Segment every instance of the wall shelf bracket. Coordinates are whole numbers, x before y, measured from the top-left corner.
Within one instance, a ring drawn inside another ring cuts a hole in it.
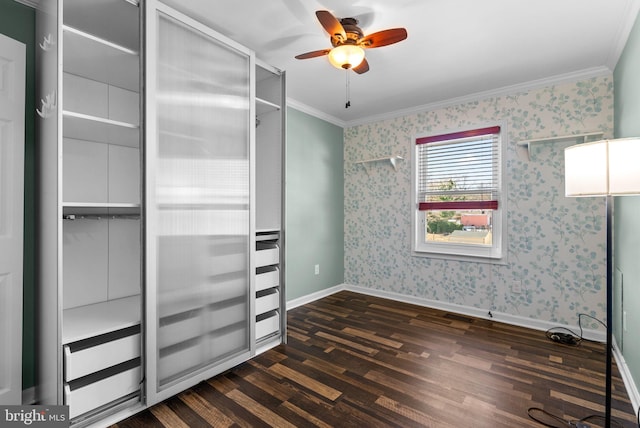
[[[363,161],[354,162],[354,165],[358,164],[362,164],[366,171],[369,175],[369,164],[376,162],[383,161],[388,161],[397,172],[397,162],[400,160],[404,160],[404,158],[400,156],[396,155],[397,156],[390,156],[370,159],[362,160]]]
[[[531,153],[532,146],[536,144],[548,143],[552,143],[575,142],[576,144],[597,141],[603,137],[603,132],[590,132],[586,133],[562,136],[557,136],[535,139],[521,141],[517,142],[517,146],[526,148],[529,161],[532,158]]]

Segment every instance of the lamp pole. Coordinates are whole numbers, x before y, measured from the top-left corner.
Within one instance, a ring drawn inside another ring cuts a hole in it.
[[[607,254],[606,279],[606,357],[605,402],[605,427],[610,428],[612,419],[612,365],[613,293],[613,220],[612,216],[614,199],[613,195],[640,195],[640,170],[637,166],[637,160],[640,156],[640,138],[632,137],[590,142],[586,142],[565,148],[565,195],[569,197],[583,197],[606,196],[606,250]]]
[[[606,358],[605,403],[605,428],[611,428],[611,423],[612,380],[612,338],[613,286],[613,235],[612,226],[613,220],[612,216],[613,202],[613,196],[607,194],[605,203],[606,209],[606,249],[607,253],[606,280]]]

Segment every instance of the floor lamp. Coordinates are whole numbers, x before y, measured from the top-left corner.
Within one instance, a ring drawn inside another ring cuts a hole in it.
[[[612,366],[612,321],[613,281],[613,249],[612,222],[613,196],[632,195],[640,194],[640,169],[638,165],[640,158],[640,138],[621,138],[574,145],[565,149],[565,194],[569,197],[583,197],[606,196],[606,249],[607,253],[606,282],[606,370],[605,427],[609,428],[611,424]]]

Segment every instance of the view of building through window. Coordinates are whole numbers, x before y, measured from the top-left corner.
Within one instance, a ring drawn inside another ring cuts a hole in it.
[[[484,201],[492,199],[492,192],[476,191],[470,190],[464,179],[462,186],[451,178],[438,182],[431,182],[430,186],[433,190],[426,198],[425,202],[436,208],[443,208],[450,204],[451,209],[434,209],[425,211],[425,240],[435,242],[445,242],[488,245],[492,245],[492,210],[467,208],[463,209],[455,209],[456,203],[460,206],[467,205],[469,201]]]
[[[454,242],[458,243],[492,245],[492,211],[488,210],[461,210],[439,211],[425,211],[426,222],[425,240],[435,242]]]

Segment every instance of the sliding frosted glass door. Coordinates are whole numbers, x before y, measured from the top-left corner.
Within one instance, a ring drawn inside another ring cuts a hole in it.
[[[251,195],[251,150],[253,109],[250,102],[253,58],[250,53],[206,28],[159,3],[152,2],[156,8],[147,17],[147,39],[154,39],[155,45],[147,49],[151,57],[147,63],[147,148],[147,285],[150,289],[147,301],[148,342],[147,359],[150,389],[155,384],[159,399],[248,358],[251,347],[251,248],[254,244]]]

